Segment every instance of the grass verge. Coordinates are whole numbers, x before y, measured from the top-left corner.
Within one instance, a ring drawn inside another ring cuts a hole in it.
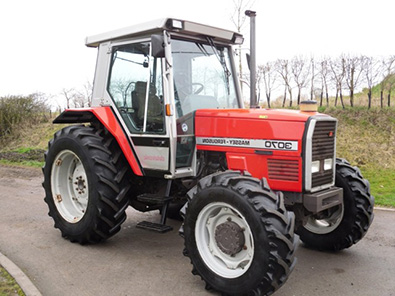
[[[0,164],[1,164],[9,166],[15,166],[32,167],[41,168],[44,166],[44,162],[36,161],[20,161],[14,162],[16,161],[11,161],[4,159],[0,159]]]
[[[395,169],[381,169],[369,168],[365,168],[361,170],[364,177],[369,180],[371,187],[371,192],[375,199],[375,205],[390,207],[395,208],[395,187],[394,183],[395,177]]]
[[[22,290],[11,275],[1,266],[0,267],[0,295],[3,296],[25,296],[24,292]]]
[[[33,167],[42,167],[44,164],[44,149],[37,149],[28,147],[26,148],[20,148],[15,150],[9,151],[0,151],[0,164],[11,165],[19,165]]]

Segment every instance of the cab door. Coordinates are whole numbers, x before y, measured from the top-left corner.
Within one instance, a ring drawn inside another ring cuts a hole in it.
[[[138,160],[146,175],[170,178],[189,176],[194,174],[193,162],[188,162],[177,165],[177,125],[174,104],[174,92],[172,74],[172,63],[169,37],[165,32],[164,39],[168,38],[165,43],[166,56],[152,56],[152,46],[150,40],[113,44],[111,48],[112,55],[110,65],[108,85],[107,89],[128,131],[131,143]]]
[[[170,169],[171,154],[170,147],[170,135],[165,113],[165,106],[162,75],[162,58],[155,57],[151,56],[151,42],[148,40],[128,43],[114,44],[111,51],[112,55],[109,76],[108,87],[108,91],[128,130],[130,139],[136,155],[146,175],[156,175],[169,173]]]

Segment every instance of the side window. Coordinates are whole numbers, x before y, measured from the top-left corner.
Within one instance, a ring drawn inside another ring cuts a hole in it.
[[[125,45],[114,48],[112,56],[112,63],[108,87],[108,91],[129,129],[133,133],[165,133],[164,117],[163,94],[161,68],[161,64],[160,59],[154,58],[149,55],[150,51],[150,42],[144,42]]]

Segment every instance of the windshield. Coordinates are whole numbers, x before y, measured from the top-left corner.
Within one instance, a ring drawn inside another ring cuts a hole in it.
[[[231,72],[231,67],[229,57],[229,48],[222,46],[216,46],[209,38],[207,43],[188,41],[172,40],[173,67],[175,96],[177,115],[179,117],[198,109],[209,108],[207,109],[228,108],[238,108],[238,104],[234,82],[234,78]]]

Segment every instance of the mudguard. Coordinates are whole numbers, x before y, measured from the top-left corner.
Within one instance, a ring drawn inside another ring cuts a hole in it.
[[[63,123],[81,123],[92,122],[95,118],[100,121],[113,136],[116,140],[130,165],[135,175],[142,176],[144,175],[141,167],[138,161],[131,145],[123,129],[114,113],[110,107],[95,107],[93,108],[68,109],[61,113],[61,114],[52,122],[56,124]]]

